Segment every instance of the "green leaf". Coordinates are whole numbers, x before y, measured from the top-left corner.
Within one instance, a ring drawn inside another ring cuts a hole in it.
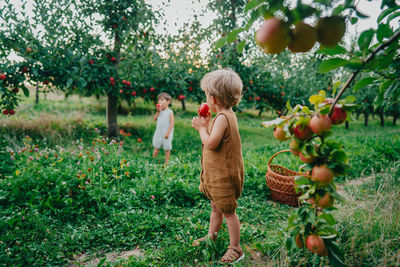
[[[355,10],[358,17],[363,18],[369,18],[369,16],[362,13],[357,10]]]
[[[386,81],[382,82],[379,88],[379,91],[382,95],[384,91],[396,81],[394,80],[384,80]]]
[[[70,78],[67,80],[66,87],[69,88],[73,82],[73,80],[74,79]]]
[[[240,28],[236,29],[229,33],[229,35],[227,37],[227,42],[228,44],[233,42],[237,39],[237,35],[245,29],[243,28]]]
[[[332,12],[332,15],[340,15],[342,11],[343,12],[346,8],[343,4],[341,5],[339,5],[335,8],[334,9]]]
[[[306,114],[310,114],[310,111],[308,107],[307,106],[303,106],[302,109],[302,111]]]
[[[369,30],[365,30],[367,31],[362,32],[358,40],[358,44],[361,51],[365,51],[368,49],[372,39],[375,33],[375,31],[371,29]]]
[[[351,17],[350,20],[351,24],[353,25],[357,23],[358,21],[358,17]]]
[[[389,8],[385,10],[381,12],[382,13],[378,16],[377,21],[378,24],[387,16],[391,13],[397,9],[398,8]]]
[[[327,221],[330,226],[331,224],[331,226],[336,224],[336,222],[332,214],[328,213],[324,213],[319,216],[319,217]]]
[[[29,97],[29,91],[24,85],[22,88],[23,92],[26,97]]]
[[[320,104],[322,102],[326,99],[326,97],[318,95],[312,95],[311,97],[310,95],[309,101],[311,104],[316,105]]]
[[[345,152],[346,151],[344,151],[340,149],[336,150],[334,150],[331,155],[333,160],[337,162],[341,162],[348,163],[348,158]]]
[[[363,65],[363,61],[360,58],[354,57],[350,59],[349,59],[347,64],[345,66],[351,69],[355,69],[356,70],[360,69]]]
[[[349,104],[354,103],[357,99],[354,95],[350,95],[346,97],[343,102],[345,103],[343,104]]]
[[[331,58],[333,59],[324,60],[319,66],[319,67],[318,71],[321,73],[325,73],[337,68],[341,67],[347,64],[348,62],[347,60],[339,58]]]
[[[240,42],[237,46],[237,51],[239,54],[243,53],[244,45],[245,47],[246,41],[244,40]]]
[[[248,31],[254,22],[255,21],[261,16],[263,15],[261,13],[258,8],[257,10],[252,11],[250,18],[247,23],[245,27],[246,31],[247,29]]]
[[[373,83],[376,79],[375,77],[368,77],[364,78],[360,80],[354,85],[353,90],[355,92],[368,85]]]
[[[390,23],[392,19],[393,20],[395,18],[400,16],[400,12],[397,12],[392,14],[388,17],[387,22],[388,23]]]
[[[377,41],[381,43],[384,38],[389,38],[393,33],[393,32],[388,24],[380,24],[378,25],[377,36]]]
[[[319,53],[320,53],[332,56],[342,54],[346,54],[347,52],[347,50],[341,46],[339,45],[334,46],[336,47],[327,47],[321,46],[318,52]]]
[[[215,44],[215,49],[218,49],[225,45],[227,41],[227,36],[220,38]]]
[[[294,239],[295,238],[289,237],[286,240],[286,246],[289,251],[291,251],[296,247]]]
[[[389,89],[385,91],[384,95],[384,99],[389,99],[389,98],[395,90],[399,87],[399,83],[397,83],[393,84],[390,88],[389,86]]]
[[[337,267],[343,267],[341,266],[345,267],[346,266],[341,258],[335,253],[331,251],[329,251],[328,256],[329,262],[332,266]]]
[[[333,95],[337,94],[336,93],[336,91],[341,83],[341,81],[337,81],[333,83]]]
[[[253,9],[265,1],[263,0],[251,0],[253,1],[249,1],[246,5],[244,11],[244,12],[248,12],[249,10]]]
[[[311,184],[311,180],[308,178],[304,176],[299,176],[295,177],[295,184],[300,185]]]
[[[347,200],[346,198],[340,195],[337,191],[334,190],[330,192],[334,199],[335,199],[341,202],[346,202]]]

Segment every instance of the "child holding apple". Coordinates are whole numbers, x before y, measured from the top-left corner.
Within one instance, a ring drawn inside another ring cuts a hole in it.
[[[211,72],[205,75],[201,82],[201,88],[205,92],[208,105],[212,111],[217,113],[211,122],[211,113],[203,114],[201,107],[199,110],[199,117],[192,118],[192,125],[199,133],[202,143],[202,154],[201,161],[202,171],[200,177],[200,184],[199,189],[211,202],[211,211],[208,235],[193,242],[194,246],[198,245],[208,237],[215,240],[225,217],[228,228],[230,244],[225,254],[220,261],[222,263],[236,263],[243,259],[245,255],[240,245],[240,222],[236,212],[237,204],[237,200],[241,194],[244,180],[244,171],[240,138],[236,116],[232,109],[240,101],[243,84],[238,74],[230,69],[222,69]]]
[[[153,154],[153,158],[157,157],[161,147],[163,147],[165,154],[165,164],[168,164],[172,147],[172,143],[174,128],[174,119],[173,110],[169,109],[169,105],[172,99],[168,93],[162,92],[158,95],[158,102],[156,106],[157,111],[153,119],[157,121],[155,133],[154,133],[152,142],[154,147]]]

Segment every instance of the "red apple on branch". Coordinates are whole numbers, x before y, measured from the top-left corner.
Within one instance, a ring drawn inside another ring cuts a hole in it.
[[[327,250],[323,240],[320,236],[315,234],[312,234],[308,236],[306,240],[306,245],[308,249],[312,252],[321,256],[327,256]]]
[[[317,33],[315,29],[311,26],[303,22],[298,22],[292,32],[292,39],[288,46],[288,49],[293,52],[306,52],[310,50],[314,45],[317,40]]]
[[[314,157],[310,155],[307,157],[303,154],[304,153],[299,152],[299,156],[301,161],[305,163],[309,163],[313,162],[314,158]]]
[[[282,126],[280,127],[275,127],[274,130],[274,137],[278,140],[283,141],[285,141],[291,138],[289,137],[287,137],[285,132],[284,131],[283,127]]]
[[[4,74],[0,74],[0,78],[1,80],[5,80],[6,79],[6,75]]]
[[[328,208],[333,206],[334,200],[331,195],[327,192],[326,191],[324,195],[317,194],[315,198],[315,204],[322,208]]]
[[[335,106],[333,111],[331,115],[330,114],[330,118],[331,120],[333,125],[337,125],[342,123],[346,120],[347,116],[347,111],[342,108],[338,108],[340,107]]]
[[[301,140],[306,140],[311,138],[313,134],[313,133],[310,128],[306,125],[302,124],[304,125],[299,124],[293,128],[292,129],[295,136]]]
[[[332,125],[330,118],[324,115],[320,114],[313,116],[311,120],[310,121],[309,126],[312,132],[318,135],[320,135],[329,131],[331,127],[331,123]]]
[[[288,45],[291,39],[289,26],[281,20],[275,17],[267,18],[260,29],[256,32],[255,39],[257,44],[263,48],[264,52],[268,53],[277,54],[283,51]]]
[[[326,185],[330,184],[334,177],[335,176],[333,171],[332,170],[328,168],[326,164],[322,164],[324,165],[315,166],[312,170],[312,173],[311,180],[319,182],[324,185]]]

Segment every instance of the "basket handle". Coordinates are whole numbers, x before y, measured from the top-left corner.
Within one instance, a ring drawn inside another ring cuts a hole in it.
[[[287,150],[283,150],[276,153],[271,157],[268,163],[268,167],[273,159],[274,158],[279,154],[282,153],[287,152],[291,152],[291,149],[285,149]]]

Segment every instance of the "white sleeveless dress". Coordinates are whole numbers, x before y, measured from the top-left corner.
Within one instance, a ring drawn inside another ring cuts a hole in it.
[[[166,134],[169,128],[170,122],[170,114],[174,112],[171,109],[167,108],[164,110],[160,111],[157,121],[155,133],[154,134],[152,143],[154,148],[159,149],[160,149],[162,146],[164,150],[172,150],[172,142],[174,129],[172,129],[167,140],[165,137],[165,133]]]

